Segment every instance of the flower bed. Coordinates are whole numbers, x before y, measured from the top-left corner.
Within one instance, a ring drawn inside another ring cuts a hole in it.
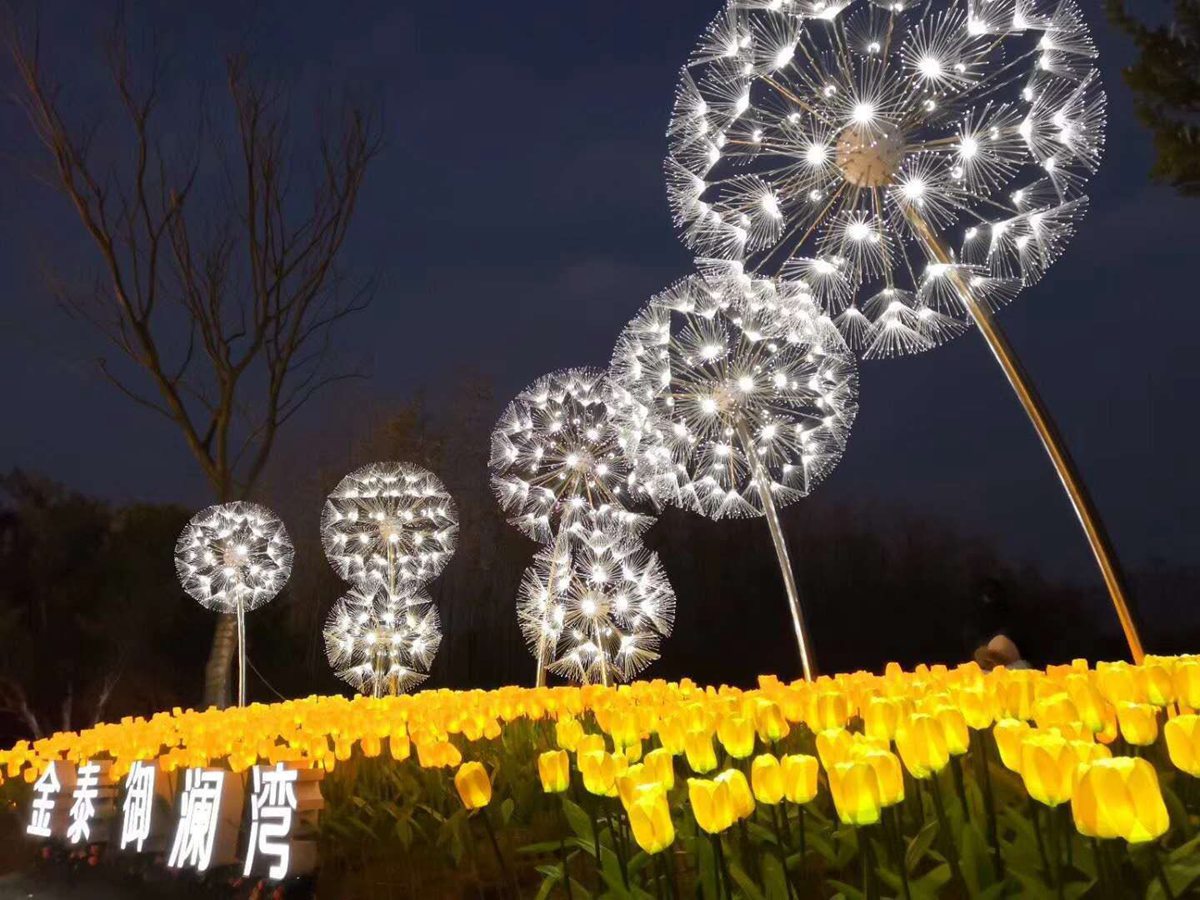
[[[1054,896],[1185,896],[1200,876],[1200,789],[1200,657],[1148,659],[1145,665],[1075,663],[1042,671],[982,671],[974,665],[852,674],[788,684],[765,676],[754,691],[648,681],[627,686],[425,693],[384,699],[321,697],[221,711],[175,711],[17,745],[0,755],[8,799],[27,804],[29,788],[50,761],[112,760],[111,776],[122,779],[136,761],[158,761],[161,773],[216,766],[238,773],[266,764],[324,770],[318,840],[322,893],[346,896],[379,892],[381,884],[428,897],[489,887],[524,896],[685,896],[809,897]]]

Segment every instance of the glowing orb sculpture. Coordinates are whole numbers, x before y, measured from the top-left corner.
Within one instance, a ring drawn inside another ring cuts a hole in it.
[[[396,594],[404,586],[424,584],[441,573],[455,549],[458,529],[457,509],[441,481],[431,471],[403,462],[386,462],[367,465],[347,475],[327,498],[321,518],[321,538],[329,561],[341,578],[361,589],[383,586]]]
[[[1083,186],[1099,162],[1104,142],[1105,99],[1095,65],[1096,48],[1073,0],[931,0],[927,2],[820,2],[736,0],[713,22],[683,74],[670,127],[669,194],[684,239],[700,256],[722,259],[762,275],[780,275],[804,285],[854,348],[869,358],[916,353],[961,334],[972,321],[971,301],[993,310],[1039,279],[1064,248],[1087,204]],[[930,238],[956,250],[946,262],[930,255]],[[972,299],[963,298],[959,282],[968,284]]]
[[[356,588],[336,603],[331,610],[323,632],[328,660],[337,675],[359,691],[377,696],[392,695],[407,692],[424,681],[441,641],[440,623],[436,608],[426,593],[417,588],[409,588],[399,595],[391,594],[383,585],[372,588]]]
[[[594,534],[589,542],[562,541],[539,552],[522,580],[518,604],[519,622],[532,652],[539,661],[546,660],[549,670],[575,682],[608,684],[632,679],[659,656],[660,641],[672,632],[676,599],[660,560],[637,539],[616,529],[606,535]]]
[[[249,502],[233,502],[210,507],[194,515],[178,538],[175,554],[176,570],[184,591],[206,608],[237,617],[239,668],[239,706],[245,703],[245,614],[269,602],[281,591],[291,574],[294,552],[292,542],[282,522],[267,508]]]
[[[652,522],[629,508],[633,488],[630,469],[620,445],[620,435],[611,415],[611,390],[606,373],[598,369],[576,368],[558,371],[537,379],[507,406],[493,432],[490,464],[493,488],[502,509],[511,516],[511,522],[532,539],[548,545],[562,531],[587,532],[593,528],[614,525],[638,533]]]

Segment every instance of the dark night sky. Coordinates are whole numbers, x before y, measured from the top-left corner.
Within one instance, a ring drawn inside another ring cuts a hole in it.
[[[321,85],[348,80],[380,92],[387,116],[387,150],[373,170],[350,243],[350,262],[380,272],[385,284],[374,306],[339,333],[345,349],[374,360],[370,384],[317,401],[289,440],[321,430],[335,404],[403,398],[471,364],[494,376],[503,399],[543,372],[566,365],[604,364],[620,327],[649,295],[689,271],[689,256],[674,237],[661,176],[665,128],[679,66],[719,0],[579,0],[569,3],[475,0],[439,2],[243,3],[146,6],[176,51],[176,64],[193,78],[216,75],[222,50],[247,41],[294,91],[297,111]],[[1199,205],[1149,183],[1150,141],[1137,123],[1119,71],[1132,49],[1093,12],[1111,104],[1108,156],[1092,187],[1093,209],[1067,256],[1002,315],[1002,322],[1057,416],[1130,567],[1157,558],[1200,563],[1200,467],[1196,467],[1199,309],[1195,275]],[[27,467],[104,496],[203,503],[207,493],[172,426],[133,406],[98,377],[92,361],[103,349],[97,336],[56,309],[44,285],[46,268],[81,277],[93,260],[65,200],[29,178],[27,161],[36,150],[15,108],[0,109],[0,267],[6,287],[0,312],[0,382],[5,386],[0,468]],[[970,334],[922,358],[864,365],[861,415],[848,454],[822,494],[836,500],[905,505],[950,518],[972,533],[996,536],[1015,557],[1041,561],[1051,572],[1093,579],[1083,540],[1044,454],[980,338]],[[44,26],[58,67],[84,105],[100,92],[93,55],[106,18],[89,3],[47,4]]]

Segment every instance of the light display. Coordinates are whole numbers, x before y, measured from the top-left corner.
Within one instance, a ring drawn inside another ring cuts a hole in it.
[[[611,390],[606,372],[595,369],[576,368],[558,371],[537,379],[507,406],[493,432],[490,464],[493,488],[499,502],[515,526],[539,543],[550,544],[561,531],[586,532],[597,526],[617,525],[631,532],[644,530],[652,521],[629,508],[636,489],[620,443],[621,436],[610,412]]]
[[[330,665],[341,678],[358,690],[376,696],[403,693],[422,683],[428,676],[428,668],[441,642],[440,624],[436,608],[424,590],[413,587],[394,595],[381,586],[373,588],[355,588],[332,606],[323,632]]]
[[[857,411],[857,375],[854,359],[827,318],[796,303],[780,314],[778,288],[771,282],[722,274],[692,276],[653,298],[624,329],[613,352],[612,374],[620,389],[617,410],[625,421],[638,478],[653,486],[654,495],[716,519],[729,516],[766,515],[780,560],[805,673],[811,675],[811,652],[776,508],[806,496],[832,470],[842,455]]]
[[[342,579],[357,587],[382,585],[395,594],[404,585],[426,583],[440,574],[455,550],[458,528],[457,509],[439,478],[423,468],[403,462],[381,462],[362,467],[343,478],[326,500],[321,519],[321,536],[329,562]]]
[[[648,550],[639,539],[619,530],[593,533],[587,541],[560,541],[538,553],[523,579],[518,599],[518,616],[522,632],[538,661],[553,673],[577,682],[606,684],[630,680],[657,658],[660,640],[670,635],[674,622],[675,596],[657,554]]]
[[[1075,0],[925,0],[921,2],[850,0],[732,0],[709,27],[682,74],[669,131],[668,192],[683,238],[708,265],[722,265],[733,273],[785,278],[833,320],[851,347],[870,359],[926,351],[977,325],[1053,461],[1090,543],[1136,661],[1144,656],[1110,540],[1054,422],[992,314],[1041,277],[1064,250],[1089,202],[1083,190],[1103,155],[1106,102],[1095,61],[1098,52]]]
[[[291,573],[294,553],[292,542],[282,522],[268,508],[248,502],[234,502],[209,507],[192,518],[179,537],[175,553],[176,570],[184,590],[206,608],[237,617],[239,671],[238,704],[245,704],[245,614],[272,600],[285,585]]]

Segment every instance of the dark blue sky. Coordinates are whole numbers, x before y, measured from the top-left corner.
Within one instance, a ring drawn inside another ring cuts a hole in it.
[[[379,91],[387,117],[387,148],[372,172],[350,244],[350,262],[381,274],[384,285],[374,306],[339,333],[343,348],[374,360],[370,384],[319,400],[283,442],[306,440],[349,401],[386,405],[471,364],[494,376],[503,399],[546,371],[566,365],[606,363],[616,332],[649,295],[689,271],[689,257],[674,237],[661,176],[665,129],[679,67],[718,0],[410,3],[346,2],[144,4],[190,77],[217,75],[221,51],[246,42],[293,90],[298,111],[324,86],[348,80]],[[1136,122],[1119,70],[1130,58],[1130,46],[1093,14],[1111,103],[1109,152],[1092,188],[1093,208],[1071,249],[1045,279],[1000,316],[1057,417],[1129,566],[1154,558],[1200,563],[1200,476],[1195,462],[1200,312],[1196,282],[1200,205],[1147,182],[1151,141]],[[170,425],[128,402],[97,376],[93,361],[105,348],[89,329],[59,312],[44,285],[47,270],[82,279],[93,259],[64,200],[29,178],[26,161],[36,152],[16,109],[0,109],[0,382],[5,386],[0,468],[21,465],[103,496],[202,503],[207,497],[195,467]],[[864,364],[861,413],[847,458],[821,492],[834,500],[905,505],[950,518],[971,533],[997,537],[1014,556],[1040,561],[1053,572],[1092,578],[1084,541],[1037,441],[981,340],[972,333],[922,358]],[[89,3],[49,4],[44,24],[57,68],[86,109],[101,92],[92,58],[106,18]]]

